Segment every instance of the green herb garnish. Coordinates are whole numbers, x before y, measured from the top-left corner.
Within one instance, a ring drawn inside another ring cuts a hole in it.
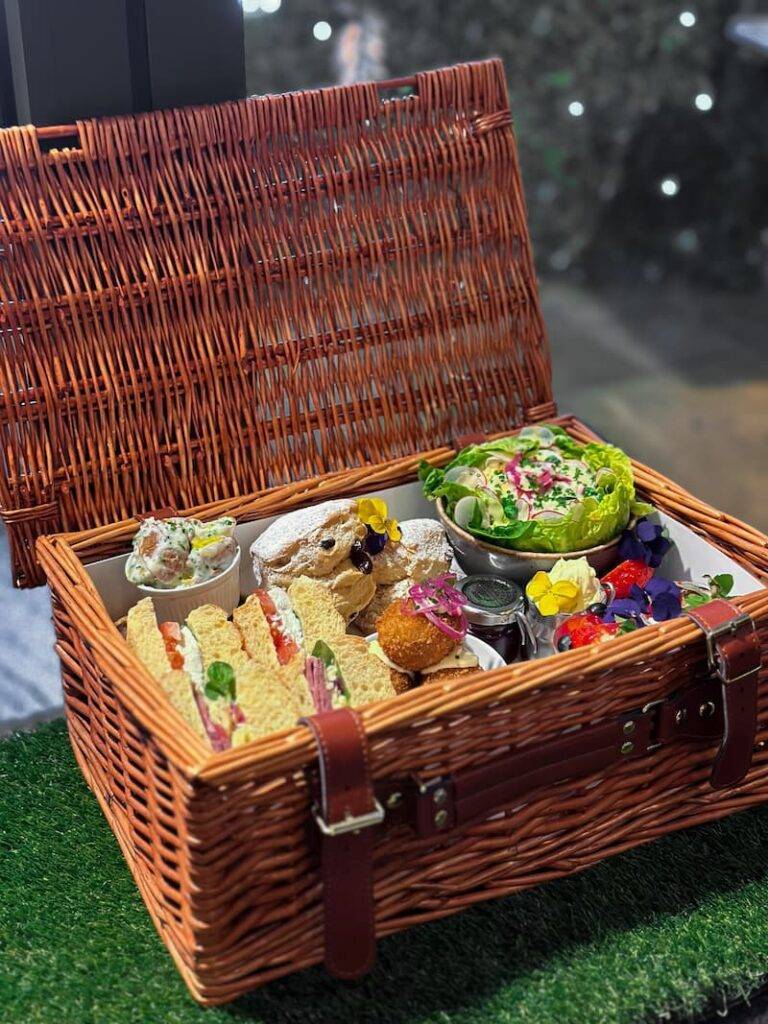
[[[207,670],[204,692],[207,698],[213,700],[224,698],[231,702],[235,700],[236,692],[235,674],[231,665],[222,661],[211,662]]]

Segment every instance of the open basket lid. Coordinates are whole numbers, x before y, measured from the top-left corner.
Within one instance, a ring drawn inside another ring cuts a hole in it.
[[[33,540],[42,533],[90,528],[161,506],[189,507],[321,473],[382,461],[447,444],[461,433],[494,431],[552,415],[551,378],[502,64],[488,61],[428,72],[403,81],[331,88],[208,106],[81,122],[69,129],[8,128],[0,132],[0,253],[3,287],[0,302],[0,427],[3,463],[0,512],[7,523],[17,584],[38,582]],[[71,148],[51,149],[52,136],[69,131]]]

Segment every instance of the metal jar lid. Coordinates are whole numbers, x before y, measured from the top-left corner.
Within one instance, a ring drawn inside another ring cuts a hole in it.
[[[513,623],[524,611],[525,602],[521,588],[512,581],[492,575],[478,574],[468,576],[458,581],[454,585],[463,595],[467,603],[462,607],[469,623],[484,626],[503,626]]]

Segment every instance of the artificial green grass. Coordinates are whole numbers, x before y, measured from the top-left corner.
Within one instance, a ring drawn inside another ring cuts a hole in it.
[[[768,808],[754,810],[710,826],[673,836],[606,862],[585,873],[383,940],[375,973],[355,988],[332,982],[320,968],[275,983],[227,1007],[204,1010],[193,1004],[152,926],[114,840],[74,763],[62,722],[0,742],[0,1021],[32,1024],[234,1024],[238,1022],[368,1024],[634,1024],[663,1017],[686,1017],[755,991],[768,973]]]

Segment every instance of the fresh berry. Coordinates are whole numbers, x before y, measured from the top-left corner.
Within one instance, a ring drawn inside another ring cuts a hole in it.
[[[556,631],[554,637],[555,646],[559,651],[579,648],[600,641],[608,639],[617,633],[618,628],[615,623],[607,624],[603,622],[598,615],[587,612],[573,615],[566,619]],[[569,646],[560,646],[567,642]]]
[[[586,610],[588,613],[596,615],[602,618],[605,614],[607,607],[606,603],[598,602],[590,605]]]
[[[643,589],[654,574],[654,569],[647,565],[642,560],[627,560],[620,563],[611,571],[601,578],[601,583],[608,589],[613,600],[629,598],[634,584]]]

